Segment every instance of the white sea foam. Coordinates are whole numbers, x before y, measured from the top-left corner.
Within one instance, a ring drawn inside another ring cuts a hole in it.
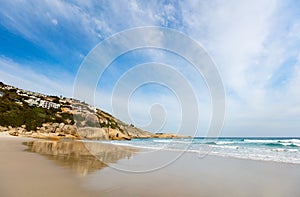
[[[188,140],[184,141],[185,140],[180,140],[166,139],[168,140],[164,139],[156,139],[158,140],[154,139],[153,142],[164,143],[171,143],[186,144],[190,144],[194,142],[192,140]]]
[[[276,140],[267,140],[263,139],[265,140],[255,139],[245,139],[244,142],[253,143],[266,143],[264,144],[269,143],[276,143],[279,141],[275,139]]]
[[[101,143],[108,143],[120,146],[127,146],[144,149],[147,149],[155,151],[174,151],[183,152],[183,151],[200,154],[203,153],[211,155],[227,157],[231,157],[245,159],[268,161],[281,162],[289,163],[300,164],[300,156],[299,139],[236,139],[220,139],[215,142],[207,143],[207,140],[199,139],[188,140],[186,139],[145,139],[147,140],[139,139],[135,139],[131,141],[101,141]]]
[[[237,142],[229,141],[219,141],[215,143],[218,145],[222,145],[233,144]]]

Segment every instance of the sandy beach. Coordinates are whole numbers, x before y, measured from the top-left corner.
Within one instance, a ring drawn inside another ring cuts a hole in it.
[[[56,164],[42,156],[24,151],[27,148],[21,143],[23,142],[32,141],[33,139],[18,137],[14,137],[7,135],[4,133],[0,133],[0,196],[7,197],[18,197],[22,196],[26,197],[51,196],[72,196],[76,197],[83,196],[98,196],[86,190],[81,189],[80,179],[71,172],[56,165]]]
[[[210,196],[217,197],[221,196],[240,197],[256,196],[273,197],[288,196],[295,197],[300,195],[300,189],[298,186],[300,179],[300,165],[258,161],[209,156],[201,159],[194,154],[190,153],[186,153],[177,160],[166,167],[160,169],[149,173],[132,173],[113,170],[110,168],[106,168],[93,174],[88,177],[89,180],[85,183],[86,187],[91,188],[97,191],[101,190],[106,192],[102,196],[117,196],[126,194],[125,196],[194,196],[208,197]],[[159,160],[164,161],[166,157],[176,156],[175,152],[157,152],[151,155],[137,155],[130,160],[123,160],[116,164],[111,165],[117,168],[126,167],[129,169],[133,166],[138,169],[141,165],[151,167],[151,160]],[[105,179],[105,183],[101,182]]]
[[[99,145],[92,147],[100,156],[96,158],[79,142],[49,142],[18,137],[11,137],[0,133],[0,196],[76,196],[177,196],[201,196],[205,197],[212,196],[264,196],[269,197],[290,196],[300,196],[300,189],[298,185],[300,181],[300,165],[238,159],[210,156],[199,158],[194,153],[186,153],[178,159],[165,167],[146,173],[140,173],[128,172],[137,169],[150,169],[156,164],[167,159],[176,157],[177,152],[161,151],[144,154],[142,151],[130,148],[107,145]]]

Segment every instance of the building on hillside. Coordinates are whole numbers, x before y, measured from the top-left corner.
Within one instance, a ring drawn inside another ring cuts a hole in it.
[[[39,100],[38,99],[34,99],[30,98],[30,99],[24,101],[27,102],[29,106],[38,106],[39,104]]]
[[[44,100],[41,100],[39,104],[40,107],[49,109],[52,108],[58,109],[60,106],[60,104],[55,103]]]

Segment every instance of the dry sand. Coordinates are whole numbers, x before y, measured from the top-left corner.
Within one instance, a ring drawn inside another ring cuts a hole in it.
[[[64,147],[64,158],[44,156],[45,150],[39,149],[39,144],[43,147],[49,147],[57,155],[57,151],[51,143],[47,146],[43,143],[36,143],[33,150],[40,153],[28,152],[22,142],[33,140],[19,137],[0,137],[0,196],[8,197],[13,196],[102,196],[174,196],[233,197],[259,196],[268,197],[275,197],[279,196],[296,197],[300,196],[300,165],[287,164],[236,159],[209,156],[202,159],[198,158],[196,154],[187,153],[166,167],[146,173],[139,173],[125,172],[114,168],[134,170],[150,169],[160,163],[175,157],[178,153],[164,151],[144,154],[140,152],[135,152],[129,155],[121,152],[119,148],[115,148],[117,153],[112,152],[112,147],[106,148],[102,146],[101,158],[108,162],[110,167],[98,163],[85,154],[72,159],[73,152],[65,150],[66,147],[72,147],[73,151],[75,146],[64,146],[60,143],[58,147]],[[78,163],[87,174],[79,177],[73,170],[75,165],[78,173]],[[67,151],[71,154],[66,157]]]

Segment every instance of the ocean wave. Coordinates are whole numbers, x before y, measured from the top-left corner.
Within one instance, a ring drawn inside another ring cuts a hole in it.
[[[245,143],[254,144],[270,146],[281,146],[296,147],[300,147],[300,140],[298,139],[288,139],[284,140],[280,139],[261,140],[257,139],[245,139],[244,141]]]
[[[280,142],[287,143],[291,143],[300,144],[300,139],[286,139],[284,140],[279,140]]]
[[[133,147],[141,149],[141,153],[145,149],[156,151],[166,151],[189,152],[191,153],[200,154],[204,151],[209,150],[209,155],[214,155],[218,156],[239,158],[244,159],[259,160],[279,162],[290,163],[295,163],[300,164],[300,149],[298,144],[300,140],[296,139],[244,139],[244,141],[232,139],[232,140],[224,139],[226,140],[212,141],[208,141],[201,139],[194,140],[162,139],[141,140],[137,140],[127,141],[97,141],[100,143],[107,143],[116,145],[121,146],[126,146]],[[208,147],[210,149],[205,149]]]
[[[169,140],[162,139],[160,140],[153,140],[153,142],[166,143],[171,143],[186,144],[191,144],[194,142],[192,140],[186,141],[182,141],[169,139]]]
[[[215,143],[218,145],[225,145],[230,144],[234,144],[237,142],[229,141],[219,141]]]
[[[296,147],[300,147],[300,144],[288,143],[279,143],[284,146]]]
[[[244,142],[251,143],[259,144],[260,143],[265,143],[263,144],[272,143],[276,143],[280,140],[274,139],[267,140],[265,139],[245,139]]]
[[[289,146],[300,147],[300,140],[298,139],[292,139],[290,140],[279,140],[279,144],[280,143],[284,145]]]

